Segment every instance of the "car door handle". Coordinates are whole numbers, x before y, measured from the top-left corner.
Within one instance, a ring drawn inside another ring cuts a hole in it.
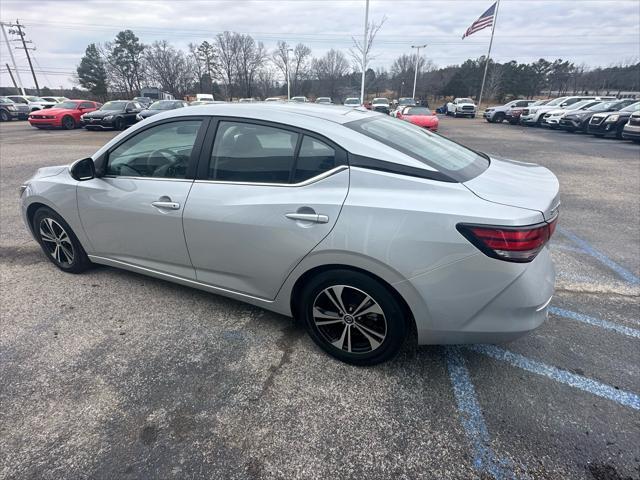
[[[305,213],[288,213],[284,216],[293,220],[305,221],[317,223],[329,223],[329,218],[327,215],[306,213]]]
[[[155,201],[151,203],[151,205],[157,208],[173,210],[177,210],[180,208],[180,204],[176,202],[168,201]]]

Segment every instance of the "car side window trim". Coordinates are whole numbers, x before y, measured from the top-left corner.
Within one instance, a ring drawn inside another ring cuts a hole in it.
[[[261,186],[296,187],[304,186],[316,182],[341,171],[349,168],[347,151],[329,139],[314,132],[290,125],[281,123],[240,117],[210,117],[211,119],[201,149],[200,158],[198,162],[197,173],[195,177],[196,183],[208,183],[252,185]],[[220,122],[242,123],[265,126],[289,131],[298,135],[293,164],[290,174],[290,182],[293,177],[303,139],[305,135],[325,143],[335,150],[335,167],[318,175],[298,183],[273,183],[215,180],[208,178],[214,144]]]
[[[138,130],[122,139],[111,147],[103,154],[94,161],[95,164],[97,177],[138,179],[155,180],[178,181],[193,181],[196,177],[196,173],[201,156],[201,153],[205,136],[209,129],[210,117],[206,116],[180,116],[152,123],[145,127]],[[184,121],[193,121],[200,120],[201,124],[194,143],[187,168],[185,178],[181,179],[154,177],[143,177],[106,175],[106,169],[108,162],[110,153],[125,142],[146,131],[159,125]]]

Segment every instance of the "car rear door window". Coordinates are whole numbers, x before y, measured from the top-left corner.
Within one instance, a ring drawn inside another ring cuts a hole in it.
[[[214,143],[209,169],[208,179],[212,180],[255,183],[289,183],[292,169],[294,164],[295,152],[298,139],[298,133],[274,127],[248,123],[221,121],[218,126]]]
[[[334,168],[336,163],[336,153],[334,149],[323,142],[308,136],[304,136],[299,153],[293,179],[293,183],[298,183],[314,177]]]
[[[185,178],[187,168],[202,120],[185,120],[165,123],[147,129],[126,140],[109,153],[106,174],[112,176],[146,177],[165,178]]]

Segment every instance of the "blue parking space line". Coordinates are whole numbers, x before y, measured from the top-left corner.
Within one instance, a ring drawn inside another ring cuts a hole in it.
[[[510,462],[498,458],[491,447],[490,436],[482,414],[475,390],[465,363],[464,357],[459,347],[452,346],[445,348],[446,363],[464,430],[473,448],[474,468],[480,472],[487,473],[497,480],[523,478],[522,474],[517,477],[510,467]]]
[[[624,335],[634,338],[640,338],[640,330],[618,324],[579,313],[553,306],[549,306],[549,312],[555,315],[592,325],[605,329],[611,330],[623,335]]]
[[[593,247],[585,240],[564,228],[559,226],[557,229],[560,233],[571,240],[591,256],[597,259],[602,263],[615,272],[626,281],[634,285],[640,285],[640,278],[608,257],[603,253],[597,250]]]
[[[544,376],[553,380],[610,400],[624,406],[630,407],[640,411],[640,396],[631,392],[623,391],[580,375],[574,374],[564,370],[528,358],[516,353],[505,350],[494,345],[470,345],[466,347],[472,351],[482,354],[507,363],[533,373]]]

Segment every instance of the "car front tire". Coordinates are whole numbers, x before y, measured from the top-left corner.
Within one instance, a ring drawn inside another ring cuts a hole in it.
[[[1,110],[0,111],[0,121],[4,122],[12,120],[11,119],[11,118],[7,111]]]
[[[350,364],[362,366],[379,364],[392,358],[399,352],[407,334],[407,319],[402,307],[388,288],[375,279],[363,273],[349,270],[333,270],[319,273],[309,281],[302,290],[300,310],[309,335],[316,344],[327,353],[337,359]]]
[[[62,121],[61,122],[62,128],[66,130],[71,130],[75,128],[76,126],[75,121],[73,117],[66,115],[68,116],[63,117]]]
[[[34,234],[43,251],[49,260],[60,269],[69,273],[80,273],[88,269],[92,265],[85,251],[71,228],[59,214],[47,207],[41,207],[35,213],[32,220],[32,226]]]

